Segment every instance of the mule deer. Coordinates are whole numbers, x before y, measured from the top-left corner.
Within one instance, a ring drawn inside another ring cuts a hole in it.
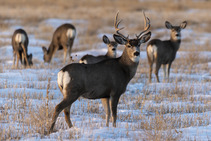
[[[15,60],[16,62],[16,68],[18,67],[19,61],[19,59],[22,65],[23,63],[24,67],[28,67],[32,65],[33,65],[32,58],[32,54],[27,55],[27,51],[29,40],[27,34],[23,29],[17,29],[13,34],[12,39],[13,55],[13,68],[15,65]],[[17,55],[17,59],[16,61],[16,57]]]
[[[161,82],[159,80],[158,73],[161,66],[162,65],[163,65],[164,75],[164,81],[166,78],[166,64],[168,67],[168,81],[169,83],[169,78],[171,65],[174,60],[176,56],[176,54],[180,46],[181,40],[181,30],[185,28],[187,24],[187,22],[185,21],[180,24],[180,26],[172,26],[170,22],[166,21],[165,24],[166,28],[171,30],[170,40],[166,40],[162,41],[158,39],[154,39],[149,42],[147,46],[147,50],[148,62],[150,67],[149,74],[149,81],[151,84],[151,77],[152,73],[153,63],[156,63],[155,75],[156,75],[157,82]]]
[[[64,24],[60,26],[54,31],[53,37],[49,47],[47,51],[46,47],[42,47],[44,54],[44,58],[43,56],[44,62],[50,63],[53,56],[56,52],[58,50],[64,50],[64,59],[63,63],[65,63],[67,54],[67,50],[70,56],[73,43],[76,35],[76,31],[75,27],[71,24]]]
[[[116,32],[113,36],[116,42],[125,46],[123,53],[119,58],[114,58],[105,60],[95,64],[84,64],[76,63],[70,64],[61,69],[58,73],[58,78],[57,80],[60,90],[64,97],[62,101],[57,105],[56,105],[52,120],[51,126],[49,132],[52,132],[57,118],[60,112],[64,109],[65,119],[69,127],[73,127],[70,118],[70,109],[73,102],[77,100],[81,96],[90,99],[97,99],[104,98],[108,99],[104,102],[106,109],[106,125],[109,126],[110,109],[112,113],[112,121],[113,127],[116,127],[117,111],[117,107],[120,96],[125,92],[128,83],[134,76],[136,72],[139,63],[140,53],[140,47],[141,43],[144,43],[149,40],[151,36],[151,31],[145,34],[148,30],[150,26],[149,19],[145,17],[145,29],[134,39],[130,39],[119,32],[123,28],[118,28],[119,22],[117,21],[118,17],[118,12],[115,19],[115,26]]]
[[[106,55],[102,55],[96,56],[88,55],[88,54],[84,56],[80,59],[79,63],[90,64],[97,63],[103,60],[111,58],[116,58],[116,49],[118,45],[115,41],[110,41],[108,37],[105,34],[103,37],[103,41],[106,45],[107,44],[108,51],[107,51]]]

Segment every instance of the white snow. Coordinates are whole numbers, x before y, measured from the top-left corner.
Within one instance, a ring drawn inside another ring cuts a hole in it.
[[[211,108],[206,106],[211,106],[211,78],[210,71],[204,74],[198,73],[191,74],[171,73],[170,78],[182,78],[185,82],[171,83],[153,83],[149,84],[140,82],[133,83],[129,83],[126,92],[121,97],[118,107],[118,111],[117,128],[112,127],[112,123],[110,121],[110,127],[105,126],[105,116],[102,105],[100,100],[94,100],[80,99],[73,103],[70,114],[74,127],[69,129],[65,121],[63,113],[60,115],[56,123],[55,128],[57,131],[49,135],[42,135],[38,132],[19,135],[21,140],[70,140],[145,140],[146,130],[141,129],[142,122],[154,122],[149,120],[151,118],[153,119],[156,115],[155,110],[163,106],[167,111],[176,107],[185,108],[179,113],[168,113],[164,114],[164,117],[174,116],[185,118],[190,118],[198,114],[198,117],[205,119],[204,124],[193,125],[186,127],[176,128],[177,131],[181,131],[183,140],[211,140]],[[17,130],[27,132],[28,128],[34,128],[25,126],[24,130],[20,122],[21,118],[27,120],[27,114],[22,117],[17,117],[18,121],[13,119],[21,111],[24,104],[33,107],[39,107],[46,102],[48,78],[51,78],[49,93],[50,98],[48,103],[52,104],[53,108],[60,102],[63,97],[57,85],[57,74],[62,67],[61,60],[58,56],[55,56],[51,65],[43,63],[43,54],[41,46],[37,46],[38,44],[48,44],[50,41],[40,40],[36,39],[34,35],[29,35],[30,41],[28,52],[33,54],[33,60],[37,60],[36,61],[31,69],[12,69],[12,63],[13,57],[11,45],[0,47],[0,117],[0,128],[7,129],[10,127],[15,130],[13,136],[18,134]],[[84,55],[89,54],[98,55],[107,53],[106,45],[100,43],[98,48],[85,51],[75,52],[72,53],[73,58],[77,61]],[[71,20],[49,19],[42,22],[56,28],[62,23],[66,22],[74,24],[88,22],[83,20]],[[195,109],[206,108],[205,113],[195,113],[192,111],[186,113],[187,105],[195,107]],[[167,91],[167,89],[172,96],[173,102],[160,93],[162,90]],[[199,52],[199,56],[210,59],[211,53],[210,51]],[[184,38],[188,38],[190,34],[196,34],[190,30],[184,31]],[[201,38],[199,44],[203,46],[203,40],[209,40],[206,33]],[[1,119],[1,115],[6,114],[3,112],[8,112],[8,121]],[[178,51],[177,58],[186,55],[187,52]],[[142,50],[141,55],[141,59],[147,59],[146,52]],[[163,97],[164,101],[155,100],[156,95],[158,97]],[[184,97],[175,97],[179,93],[184,93],[185,91]],[[10,32],[1,32],[0,35],[10,35]],[[200,102],[200,98],[207,99],[207,103]],[[96,108],[96,112],[89,109],[89,107]],[[123,51],[118,51],[118,55],[119,57]],[[61,67],[55,68],[54,63]],[[192,102],[190,101],[191,97],[196,100]],[[34,108],[37,110],[34,114],[39,114],[38,109]],[[211,62],[208,62],[209,68],[211,68]],[[181,91],[175,89],[181,87]],[[155,32],[162,32],[162,30],[158,30]],[[111,39],[111,34],[107,36]],[[185,81],[187,79],[192,79],[189,81]],[[101,38],[102,34],[97,37]],[[138,78],[141,79],[149,79],[147,78]],[[27,99],[25,103],[23,99]],[[28,111],[31,109],[26,109],[24,110]],[[179,124],[174,126],[179,127]],[[162,79],[162,72],[160,76]],[[146,100],[142,100],[146,97]],[[162,131],[165,133],[168,131]]]

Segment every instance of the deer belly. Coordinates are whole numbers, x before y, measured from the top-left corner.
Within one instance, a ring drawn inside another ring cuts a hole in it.
[[[83,93],[82,97],[89,99],[96,99],[105,98],[109,98],[109,96],[110,98],[109,93],[97,93],[97,92],[93,90],[93,91]]]

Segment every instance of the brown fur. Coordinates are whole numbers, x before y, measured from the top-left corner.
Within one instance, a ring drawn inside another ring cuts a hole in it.
[[[55,54],[57,50],[64,50],[64,59],[63,63],[65,63],[67,54],[67,50],[69,54],[69,56],[71,55],[71,51],[75,37],[76,31],[75,27],[71,24],[64,24],[60,26],[54,31],[53,37],[49,47],[47,51],[46,47],[42,47],[44,54],[44,58],[43,56],[44,62],[50,63],[52,59],[54,54]],[[68,38],[66,34],[68,29],[73,29],[71,30],[75,33],[72,37]]]
[[[22,29],[17,29],[13,34],[12,39],[13,55],[14,59],[13,57],[13,68],[15,65],[15,60],[16,62],[16,68],[18,67],[19,61],[20,59],[21,64],[25,65],[24,66],[24,67],[28,67],[32,65],[33,65],[32,58],[32,54],[28,55],[27,52],[29,40],[26,32]],[[15,39],[17,34],[21,34],[24,35],[25,40],[23,42],[21,41],[22,42],[17,42]],[[16,57],[17,55],[17,59],[16,61]]]

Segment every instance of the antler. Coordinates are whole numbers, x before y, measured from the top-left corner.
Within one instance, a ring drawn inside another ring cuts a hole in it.
[[[120,30],[124,29],[124,27],[120,28],[118,28],[119,25],[122,20],[119,20],[118,22],[118,18],[119,10],[116,15],[114,23],[115,29],[117,34],[124,38],[126,40],[128,40],[129,36],[125,37],[124,35],[119,32]]]
[[[144,31],[143,31],[138,35],[136,35],[137,39],[140,38],[141,35],[147,31],[150,27],[150,21],[148,17],[146,17],[144,12],[143,10],[144,19],[144,23],[145,23],[144,27]]]

